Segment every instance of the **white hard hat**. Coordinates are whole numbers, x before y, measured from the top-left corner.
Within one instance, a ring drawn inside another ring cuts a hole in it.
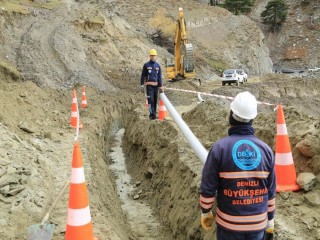
[[[250,93],[247,90],[246,92],[242,92],[237,95],[232,102],[231,101],[230,107],[232,111],[236,116],[236,120],[243,122],[247,122],[253,119],[257,116],[257,101],[255,97]]]

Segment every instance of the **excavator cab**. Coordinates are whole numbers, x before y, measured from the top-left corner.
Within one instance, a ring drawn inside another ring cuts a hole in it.
[[[193,72],[194,75],[194,68],[195,68],[193,52],[193,45],[190,43],[186,43],[188,44],[185,44],[184,54],[182,55],[183,57],[184,63],[183,63],[185,74],[186,75],[187,73],[190,77]],[[191,76],[193,77],[195,76],[193,75]]]
[[[183,16],[183,12],[182,8],[179,8],[179,17],[176,24],[176,29],[174,45],[174,59],[166,60],[166,69],[165,73],[166,79],[173,81],[178,80],[189,78],[195,78],[195,65],[193,53],[193,44],[189,43],[187,38],[186,33],[185,21]]]

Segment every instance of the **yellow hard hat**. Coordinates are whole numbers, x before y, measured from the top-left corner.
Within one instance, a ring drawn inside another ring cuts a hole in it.
[[[155,49],[151,49],[149,53],[149,55],[155,55],[156,56],[157,55],[157,51]]]

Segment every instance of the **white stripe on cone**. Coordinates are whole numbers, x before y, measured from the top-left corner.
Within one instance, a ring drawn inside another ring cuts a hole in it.
[[[72,209],[68,208],[68,211],[67,224],[71,226],[82,226],[90,223],[91,221],[90,210],[88,205],[86,208],[80,209]]]
[[[85,178],[84,171],[83,167],[79,167],[81,168],[72,168],[71,177],[71,183],[76,184],[84,183],[85,182]]]
[[[293,160],[292,153],[290,152],[288,153],[276,153],[275,156],[275,164],[280,165],[293,165]]]
[[[72,103],[77,103],[77,98],[73,98],[72,101]]]
[[[71,117],[73,117],[77,118],[78,117],[78,113],[76,112],[71,112]]]
[[[277,135],[288,135],[286,124],[277,124]]]
[[[81,104],[82,103],[83,104],[87,104],[87,101],[86,100],[82,100]]]

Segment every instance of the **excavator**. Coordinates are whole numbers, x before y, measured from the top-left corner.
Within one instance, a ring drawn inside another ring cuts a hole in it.
[[[183,9],[179,7],[179,12],[178,19],[176,25],[176,29],[174,43],[174,61],[168,62],[170,61],[166,60],[166,79],[173,81],[190,78],[195,78],[195,66],[193,54],[193,44],[189,43],[187,38],[185,22],[183,14]]]

